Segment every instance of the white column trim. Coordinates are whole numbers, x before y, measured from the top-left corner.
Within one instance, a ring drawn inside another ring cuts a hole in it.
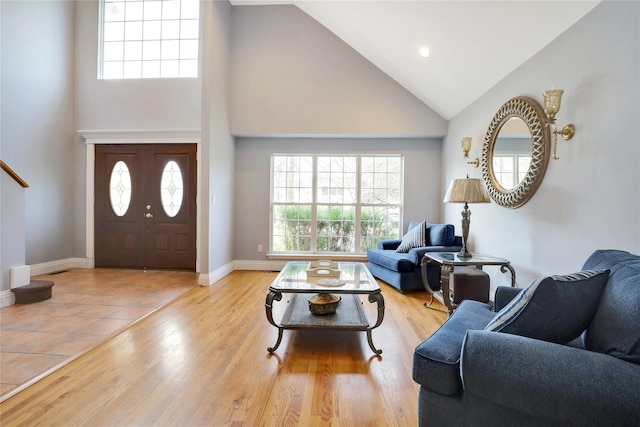
[[[173,143],[201,143],[201,131],[198,129],[168,129],[164,130],[79,130],[76,132],[84,138],[86,144],[150,144]]]

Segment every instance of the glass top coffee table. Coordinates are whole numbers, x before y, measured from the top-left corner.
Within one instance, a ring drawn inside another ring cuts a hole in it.
[[[294,261],[286,264],[269,288],[265,304],[267,320],[278,329],[278,337],[275,346],[266,348],[271,354],[279,347],[284,330],[309,329],[325,329],[351,331],[366,331],[368,343],[373,352],[379,355],[383,351],[374,347],[371,331],[381,325],[384,315],[384,300],[379,286],[364,263],[340,262],[328,268],[316,268],[317,262],[312,265],[307,261]],[[341,299],[334,314],[313,314],[309,307],[309,298],[320,294],[329,294]],[[377,303],[377,318],[374,325],[370,326],[359,295],[367,295],[369,303]],[[287,306],[279,323],[274,320],[272,308],[275,301],[281,301],[283,293],[289,295]]]

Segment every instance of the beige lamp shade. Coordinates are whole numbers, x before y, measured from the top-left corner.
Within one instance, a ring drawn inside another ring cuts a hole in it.
[[[442,202],[449,203],[490,203],[490,198],[488,192],[487,192],[482,179],[474,178],[465,178],[461,179],[454,179],[451,183]]]

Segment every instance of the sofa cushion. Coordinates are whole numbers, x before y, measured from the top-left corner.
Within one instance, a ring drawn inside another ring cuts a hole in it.
[[[395,271],[401,273],[406,273],[410,272],[414,269],[415,265],[413,254],[402,253],[398,253],[392,250],[387,250],[372,248],[367,251],[367,256],[369,263],[376,264],[386,268],[392,271]]]
[[[427,239],[426,244],[429,246],[451,246],[454,244],[455,234],[455,227],[451,224],[426,224],[427,232]]]
[[[636,364],[640,364],[640,308],[640,256],[617,250],[598,250],[593,253],[584,264],[585,268],[611,269],[611,274],[607,285],[603,293],[595,315],[584,336],[585,349],[611,355]]]
[[[475,301],[465,300],[458,307],[451,317],[430,337],[417,346],[414,352],[413,363],[413,379],[424,387],[435,392],[446,395],[453,395],[461,391],[460,364],[460,358],[463,341],[467,330],[482,330],[494,316],[489,305]]]
[[[610,272],[609,270],[588,270],[564,276],[551,276],[536,280],[529,287],[519,294],[501,310],[497,313],[491,322],[486,326],[485,330],[502,332],[562,344],[566,343],[575,339],[588,327],[595,313]]]
[[[385,239],[387,240],[382,240],[378,242],[377,248],[380,249],[387,250],[391,250],[395,251],[401,242],[401,240],[397,239]]]
[[[401,253],[408,253],[410,249],[426,246],[426,222],[422,221],[419,225],[412,228],[407,231],[407,233],[403,236],[402,241],[396,250],[396,252]]]

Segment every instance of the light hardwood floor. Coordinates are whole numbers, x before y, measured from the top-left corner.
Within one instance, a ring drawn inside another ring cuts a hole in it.
[[[382,326],[372,332],[374,343],[384,351],[378,358],[370,350],[363,332],[285,331],[283,341],[274,355],[265,350],[276,342],[277,330],[266,321],[264,305],[267,289],[276,272],[236,271],[210,287],[194,287],[172,303],[23,391],[0,404],[0,424],[10,426],[33,425],[152,426],[417,426],[417,384],[410,378],[414,347],[435,331],[445,320],[445,313],[423,308],[426,293],[402,295],[380,282],[387,309]],[[367,312],[372,320],[374,306],[365,301]]]

